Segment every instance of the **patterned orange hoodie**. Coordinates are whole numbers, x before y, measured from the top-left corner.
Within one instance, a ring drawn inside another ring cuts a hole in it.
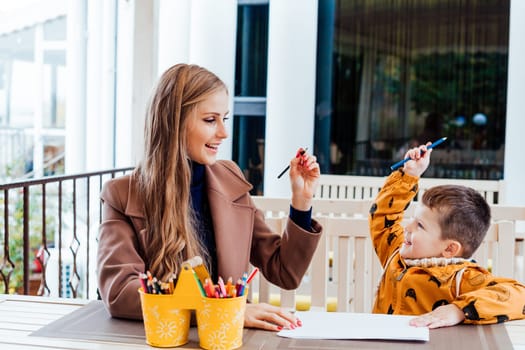
[[[443,258],[435,258],[411,260],[402,258],[398,252],[404,240],[404,228],[401,224],[404,212],[418,191],[418,178],[405,174],[401,171],[395,171],[387,179],[370,210],[369,220],[371,235],[376,253],[384,269],[373,308],[374,313],[417,315],[429,312],[442,305],[452,303],[458,306],[466,314],[464,323],[479,324],[501,323],[510,320],[525,318],[525,286],[512,279],[496,277],[473,261],[460,258],[447,259]]]

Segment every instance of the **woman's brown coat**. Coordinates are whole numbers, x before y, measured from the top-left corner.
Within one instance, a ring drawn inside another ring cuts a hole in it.
[[[274,284],[286,289],[296,289],[300,283],[319,241],[322,228],[316,221],[312,219],[312,232],[308,232],[289,220],[282,236],[271,231],[264,221],[264,214],[256,208],[249,194],[251,187],[236,164],[230,161],[219,161],[211,166],[206,166],[206,186],[215,235],[218,263],[218,275],[224,278],[232,277],[236,279],[249,269],[249,263],[258,267],[266,278]],[[142,319],[138,290],[140,286],[138,274],[147,270],[144,260],[145,248],[144,225],[143,202],[137,190],[136,177],[132,174],[111,180],[105,183],[101,193],[103,204],[103,218],[100,227],[97,260],[97,273],[99,290],[101,297],[112,316],[116,317]]]

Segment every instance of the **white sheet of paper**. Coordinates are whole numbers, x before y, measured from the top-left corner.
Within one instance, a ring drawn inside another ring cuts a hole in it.
[[[409,321],[413,316],[341,312],[325,312],[308,311],[295,313],[302,322],[302,326],[292,330],[283,330],[277,333],[278,336],[301,339],[368,339],[401,340],[429,341],[429,329],[426,327],[414,327],[409,325]]]

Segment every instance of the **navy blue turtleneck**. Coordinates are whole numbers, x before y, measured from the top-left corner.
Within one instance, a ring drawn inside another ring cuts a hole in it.
[[[191,199],[191,204],[195,214],[198,233],[199,236],[203,245],[207,250],[208,255],[211,260],[210,262],[210,273],[213,281],[217,281],[218,276],[216,271],[217,261],[216,246],[210,210],[209,209],[208,201],[205,189],[205,166],[195,162],[191,162],[192,175],[190,191]]]

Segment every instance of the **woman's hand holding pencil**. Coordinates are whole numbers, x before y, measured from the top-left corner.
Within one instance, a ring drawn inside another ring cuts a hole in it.
[[[303,211],[308,211],[311,207],[312,200],[317,188],[320,175],[320,168],[315,156],[308,154],[307,149],[300,148],[297,152],[296,156],[290,161],[290,178],[292,193],[292,205],[295,209]]]

